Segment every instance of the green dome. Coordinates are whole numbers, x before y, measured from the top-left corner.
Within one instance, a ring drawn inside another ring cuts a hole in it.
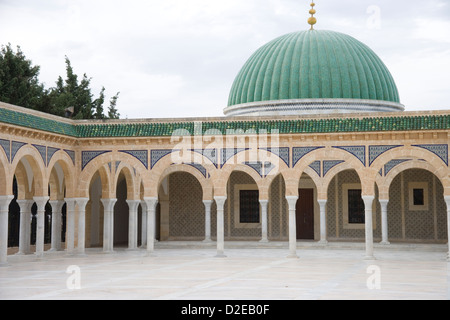
[[[376,54],[367,46],[350,36],[337,32],[318,30],[310,30],[288,34],[280,37],[261,47],[246,63],[234,81],[230,94],[228,106],[268,101],[314,99],[350,99],[383,101],[399,104],[399,95],[394,81],[388,69]]]

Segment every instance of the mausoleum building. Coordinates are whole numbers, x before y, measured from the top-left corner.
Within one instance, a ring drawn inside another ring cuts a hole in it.
[[[202,241],[215,243],[218,256],[224,255],[229,241],[284,242],[289,244],[288,256],[297,257],[297,241],[312,241],[324,246],[333,241],[365,242],[365,257],[374,258],[374,243],[447,243],[450,223],[450,182],[449,159],[450,111],[429,111],[434,106],[425,106],[422,112],[405,112],[392,74],[373,50],[351,36],[332,31],[315,30],[312,16],[311,29],[281,36],[258,49],[245,64],[232,85],[224,117],[85,121],[58,117],[0,102],[0,263],[6,264],[8,247],[18,246],[18,254],[34,254],[45,258],[46,249],[84,255],[86,248],[100,247],[107,253],[124,246],[133,250],[155,251],[155,241]]]

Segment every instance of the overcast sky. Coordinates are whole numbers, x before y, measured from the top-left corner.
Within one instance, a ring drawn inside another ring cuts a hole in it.
[[[20,46],[27,57],[41,67],[40,79],[48,87],[53,87],[59,75],[65,76],[64,56],[68,56],[76,73],[81,76],[85,73],[92,78],[93,93],[97,96],[102,86],[106,87],[107,98],[120,91],[118,108],[122,118],[145,118],[222,116],[234,78],[249,57],[261,46],[277,37],[291,32],[308,29],[309,0],[56,0],[0,0],[0,45],[11,43],[13,47]],[[375,51],[389,68],[399,89],[401,101],[408,111],[450,109],[450,0],[339,0],[316,0],[317,29],[332,30],[348,34],[365,43]]]

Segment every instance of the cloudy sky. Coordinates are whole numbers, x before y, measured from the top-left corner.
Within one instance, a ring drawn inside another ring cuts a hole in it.
[[[41,67],[40,79],[48,87],[53,87],[58,76],[65,75],[64,57],[68,56],[77,74],[81,76],[85,73],[92,78],[93,93],[97,96],[102,86],[106,86],[106,95],[110,97],[120,90],[118,108],[122,118],[146,118],[222,116],[228,100],[228,94],[235,77],[248,58],[261,46],[279,36],[306,28],[310,0],[64,0],[0,0],[0,45],[20,46],[27,57]],[[450,109],[450,0],[339,0],[316,0],[316,6],[318,23],[316,29],[332,30],[349,34],[372,48],[387,65],[396,81],[402,102],[408,111]]]

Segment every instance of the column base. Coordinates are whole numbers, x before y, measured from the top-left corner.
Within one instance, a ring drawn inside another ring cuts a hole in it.
[[[223,253],[225,252],[217,252],[217,254],[213,257],[220,258],[226,258],[227,256]]]
[[[377,259],[373,256],[364,256],[363,260],[368,261],[373,261]]]
[[[289,254],[289,255],[285,257],[288,259],[299,259],[299,256],[296,254]]]
[[[269,243],[269,240],[267,239],[262,239],[258,242],[263,243]]]
[[[317,244],[323,245],[324,245],[324,246],[328,244],[328,241],[326,240],[321,240],[317,242],[319,243]]]
[[[213,242],[212,239],[205,239],[201,242],[206,243],[212,243]]]
[[[392,244],[388,241],[382,241],[381,240],[380,245],[389,245]]]

